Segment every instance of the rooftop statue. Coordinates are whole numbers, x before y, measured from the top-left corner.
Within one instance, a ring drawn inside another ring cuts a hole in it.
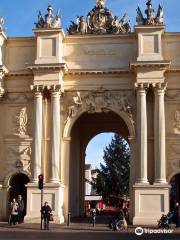
[[[60,11],[59,9],[54,17],[53,13],[53,9],[51,5],[49,5],[47,9],[47,13],[43,19],[43,17],[40,11],[39,12],[38,17],[38,21],[36,24],[35,22],[36,28],[57,28],[61,27],[61,20]]]
[[[105,0],[96,0],[96,6],[100,8],[103,8],[105,4]]]
[[[131,32],[131,28],[130,23],[125,20],[126,14],[119,20],[117,16],[113,17],[111,10],[107,9],[105,6],[105,0],[96,0],[96,4],[94,8],[87,14],[86,21],[83,16],[78,16],[76,22],[72,21],[71,20],[71,24],[67,30],[69,34],[118,34]]]
[[[154,10],[152,6],[152,0],[148,0],[146,4],[147,5],[147,9],[145,11],[146,16],[147,14],[147,18],[144,18],[144,17],[139,6],[138,7],[136,10],[137,14],[136,17],[136,21],[138,25],[163,25],[164,23],[164,17],[163,6],[159,4],[159,5],[156,17],[154,17]]]
[[[4,19],[1,15],[0,18],[0,31],[4,30],[3,26],[4,24]]]

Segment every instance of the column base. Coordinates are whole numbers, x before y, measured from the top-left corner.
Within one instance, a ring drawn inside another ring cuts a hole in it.
[[[166,184],[167,185],[143,185],[135,184],[133,187],[133,192],[134,204],[135,208],[133,220],[133,225],[156,225],[157,227],[157,222],[160,218],[163,213],[167,214],[169,210],[169,190],[170,186]]]
[[[155,180],[155,181],[153,185],[157,185],[162,184],[168,185],[167,181],[165,180],[167,179],[159,179]]]
[[[149,183],[147,179],[140,179],[135,181],[137,182],[134,184],[139,185],[145,185],[143,184],[149,185]]]
[[[44,184],[43,195],[43,202],[47,201],[49,204],[53,211],[54,216],[55,220],[55,223],[63,223],[64,221],[63,207],[64,191],[64,186],[60,183],[46,183]],[[41,192],[38,188],[37,183],[31,183],[27,184],[27,214],[25,218],[25,222],[38,223],[40,223],[40,218],[41,198]]]

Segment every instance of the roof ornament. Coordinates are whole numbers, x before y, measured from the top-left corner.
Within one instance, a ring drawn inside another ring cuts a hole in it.
[[[127,33],[131,32],[131,26],[129,21],[126,21],[126,13],[120,20],[117,16],[113,16],[111,10],[107,9],[105,6],[105,0],[96,0],[96,4],[94,8],[88,13],[86,19],[82,16],[77,16],[76,22],[72,21],[68,29],[67,28],[68,33],[72,35],[75,34],[118,34]]]
[[[49,5],[47,9],[47,14],[45,14],[44,19],[41,13],[41,11],[39,11],[38,17],[38,21],[36,24],[35,22],[36,28],[60,28],[61,26],[61,18],[60,11],[59,9],[54,17],[53,13],[53,9],[51,5]]]
[[[136,12],[136,21],[138,25],[163,25],[164,23],[164,14],[163,7],[160,3],[158,9],[156,16],[155,18],[154,15],[154,10],[152,6],[152,0],[148,0],[146,4],[147,6],[147,10],[146,8],[145,13],[147,17],[148,18],[144,18],[144,17],[139,6],[137,7]]]
[[[4,23],[4,19],[1,15],[0,17],[0,31],[3,31],[5,29],[3,27]]]

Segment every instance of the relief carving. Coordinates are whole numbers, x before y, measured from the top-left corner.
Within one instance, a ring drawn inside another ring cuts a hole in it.
[[[29,146],[24,146],[19,148],[15,146],[12,146],[8,148],[7,164],[7,168],[8,170],[11,169],[12,171],[16,169],[19,171],[24,171],[30,174],[30,165],[31,151],[31,147]]]
[[[68,107],[69,111],[68,112],[68,117],[66,121],[70,118],[76,116],[78,112],[82,111],[83,112],[93,113],[108,112],[112,109],[115,109],[119,111],[123,111],[126,112],[133,122],[133,112],[132,105],[129,100],[126,94],[124,93],[114,92],[110,92],[106,90],[102,89],[99,90],[86,92],[86,93],[82,92],[78,92],[77,91],[76,96],[73,97],[73,104]]]
[[[14,129],[15,131],[15,133],[13,134],[17,135],[22,136],[26,135],[27,131],[27,126],[28,120],[26,107],[22,107],[20,111],[15,117],[16,128]]]
[[[175,113],[175,126],[180,132],[180,112],[178,109]]]

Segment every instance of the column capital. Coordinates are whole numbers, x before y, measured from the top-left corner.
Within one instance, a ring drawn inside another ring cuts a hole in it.
[[[34,91],[34,95],[38,97],[39,95],[39,97],[43,95],[42,94],[45,88],[43,85],[31,85],[30,88],[33,93]]]
[[[55,85],[51,85],[47,87],[48,91],[49,89],[51,93],[53,95],[61,95],[63,92],[62,86],[59,84]]]
[[[148,89],[150,84],[148,83],[137,83],[137,81],[134,85],[137,92],[142,91],[144,92],[145,91]]]
[[[159,93],[157,92],[164,93],[166,91],[168,83],[167,85],[167,81],[166,83],[153,83],[152,86],[154,88],[155,92],[156,92]]]

